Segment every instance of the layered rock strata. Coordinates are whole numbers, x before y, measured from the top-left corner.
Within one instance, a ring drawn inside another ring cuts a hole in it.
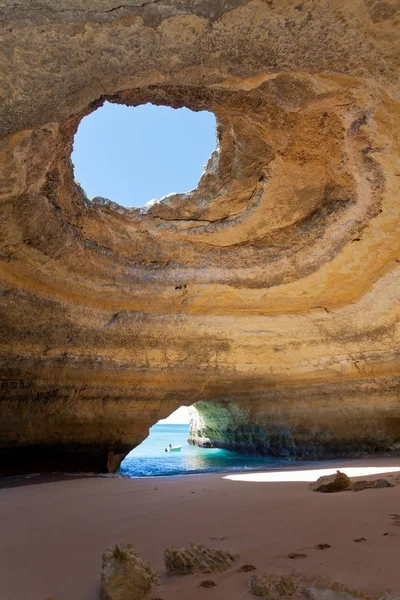
[[[0,7],[1,46],[0,129],[0,474],[46,469],[115,470],[123,456],[146,437],[149,426],[182,404],[229,405],[253,427],[261,423],[269,441],[253,433],[242,435],[237,422],[219,435],[222,443],[248,450],[248,439],[269,453],[271,449],[303,456],[350,455],[361,452],[398,452],[400,441],[399,295],[400,285],[400,126],[399,111],[400,5],[398,0],[322,0],[138,1],[119,4],[111,0],[45,0],[23,4],[5,0]],[[107,200],[89,202],[75,182],[70,158],[74,135],[80,120],[107,100],[132,106],[147,102],[214,112],[218,121],[218,145],[196,190],[165,199],[146,210],[125,209]]]

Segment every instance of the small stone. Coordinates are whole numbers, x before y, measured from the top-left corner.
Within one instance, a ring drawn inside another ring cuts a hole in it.
[[[238,571],[241,572],[245,572],[245,573],[253,571],[257,569],[258,568],[253,565],[249,564],[246,564],[239,567]]]
[[[352,540],[357,543],[361,542],[365,542],[366,540],[366,538],[362,537],[358,538]]]
[[[323,543],[321,544],[317,544],[315,547],[316,549],[323,550],[330,548],[331,548],[331,545],[327,544],[323,544]]]
[[[217,585],[214,581],[210,580],[205,580],[200,583],[200,585],[201,587],[206,588],[211,588],[216,586]]]
[[[109,547],[103,554],[102,560],[101,581],[101,593],[102,600],[140,600],[150,588],[153,582],[157,579],[157,575],[153,571],[149,563],[140,558],[135,552],[132,545],[123,542],[112,547]]]
[[[392,513],[390,516],[390,517],[392,520],[392,525],[396,526],[400,526],[400,515],[396,513]]]
[[[286,556],[291,559],[299,559],[306,558],[307,556],[307,554],[303,553],[291,553]]]
[[[206,573],[210,573],[216,570],[223,571],[229,568],[233,561],[239,556],[229,552],[205,547],[202,545],[195,545],[191,544],[189,548],[176,549],[173,547],[167,548],[164,553],[164,561],[168,572],[175,574],[187,574],[199,571]]]
[[[333,493],[338,492],[349,489],[351,486],[351,481],[349,477],[344,473],[337,471],[336,474],[321,477],[315,482],[310,485],[310,489],[313,491],[325,493]]]
[[[295,577],[290,575],[272,574],[260,574],[258,575],[253,575],[249,581],[248,588],[253,595],[271,600],[277,600],[283,596],[290,597],[297,591],[299,584],[298,579]]]

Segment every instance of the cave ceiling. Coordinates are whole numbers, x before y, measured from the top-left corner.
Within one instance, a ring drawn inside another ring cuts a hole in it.
[[[0,5],[0,312],[0,451],[16,468],[33,447],[42,465],[49,450],[56,448],[67,465],[92,457],[96,468],[114,456],[119,457],[145,437],[149,426],[181,405],[196,402],[233,402],[245,408],[250,421],[262,414],[291,431],[301,431],[306,444],[315,428],[340,441],[356,433],[388,451],[400,447],[399,356],[400,220],[400,0],[225,0],[132,0],[121,4],[108,0],[46,0],[18,3],[5,0]],[[146,103],[211,111],[216,115],[218,144],[195,191],[166,197],[144,209],[126,209],[107,199],[88,200],[74,178],[70,154],[79,121],[106,101],[134,106]]]

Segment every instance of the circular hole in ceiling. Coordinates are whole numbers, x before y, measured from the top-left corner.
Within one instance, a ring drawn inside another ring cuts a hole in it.
[[[106,198],[126,207],[140,207],[152,200],[174,193],[184,193],[196,188],[204,167],[216,145],[216,122],[214,114],[206,111],[194,112],[186,108],[177,109],[149,104],[132,107],[107,102],[82,120],[75,136],[72,156],[75,180],[83,189],[89,199],[96,197]]]

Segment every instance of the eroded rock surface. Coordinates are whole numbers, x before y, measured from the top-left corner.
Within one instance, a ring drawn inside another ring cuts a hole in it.
[[[172,546],[164,551],[164,561],[168,572],[172,574],[189,574],[198,571],[205,573],[210,573],[213,571],[224,571],[230,567],[238,555],[225,551],[206,547],[202,545],[197,545],[191,544],[189,548],[181,548],[177,549]]]
[[[385,479],[378,479],[374,480],[360,480],[352,483],[351,488],[354,491],[361,491],[365,489],[379,488],[383,488],[394,487],[394,484]]]
[[[399,4],[397,0],[307,0],[156,1],[117,3],[112,0],[46,0],[25,4],[5,0],[0,7],[1,48],[0,129],[0,473],[63,469],[98,471],[115,470],[123,456],[146,437],[149,427],[182,404],[202,403],[203,426],[193,432],[193,441],[281,456],[315,457],[398,452],[400,442],[399,311],[400,245]],[[125,209],[104,198],[90,203],[74,180],[70,159],[73,137],[81,118],[106,101],[134,106],[145,102],[214,112],[218,122],[218,145],[195,192],[172,196],[146,210]]]
[[[335,474],[320,477],[314,482],[310,484],[310,490],[325,493],[331,493],[349,490],[357,492],[367,489],[374,489],[394,487],[394,484],[385,479],[373,479],[352,481],[346,474],[338,470]]]
[[[273,574],[264,574],[266,573],[252,576],[248,585],[249,592],[258,597],[266,598],[268,600],[278,600],[283,597],[291,597],[297,590],[299,586],[299,578],[291,575]]]
[[[101,596],[102,600],[140,600],[156,580],[157,576],[153,571],[150,564],[142,559],[135,553],[132,544],[121,543],[107,549],[104,553],[102,558],[101,581]]]
[[[352,486],[352,482],[350,478],[344,473],[338,470],[335,474],[323,476],[319,477],[316,481],[310,484],[310,489],[313,491],[325,493],[333,493],[342,491],[350,489]]]
[[[348,588],[345,584],[338,582],[334,582],[323,579],[318,580],[311,586],[306,589],[306,594],[310,600],[358,600],[362,599],[367,600],[372,600],[370,597],[358,590]]]

